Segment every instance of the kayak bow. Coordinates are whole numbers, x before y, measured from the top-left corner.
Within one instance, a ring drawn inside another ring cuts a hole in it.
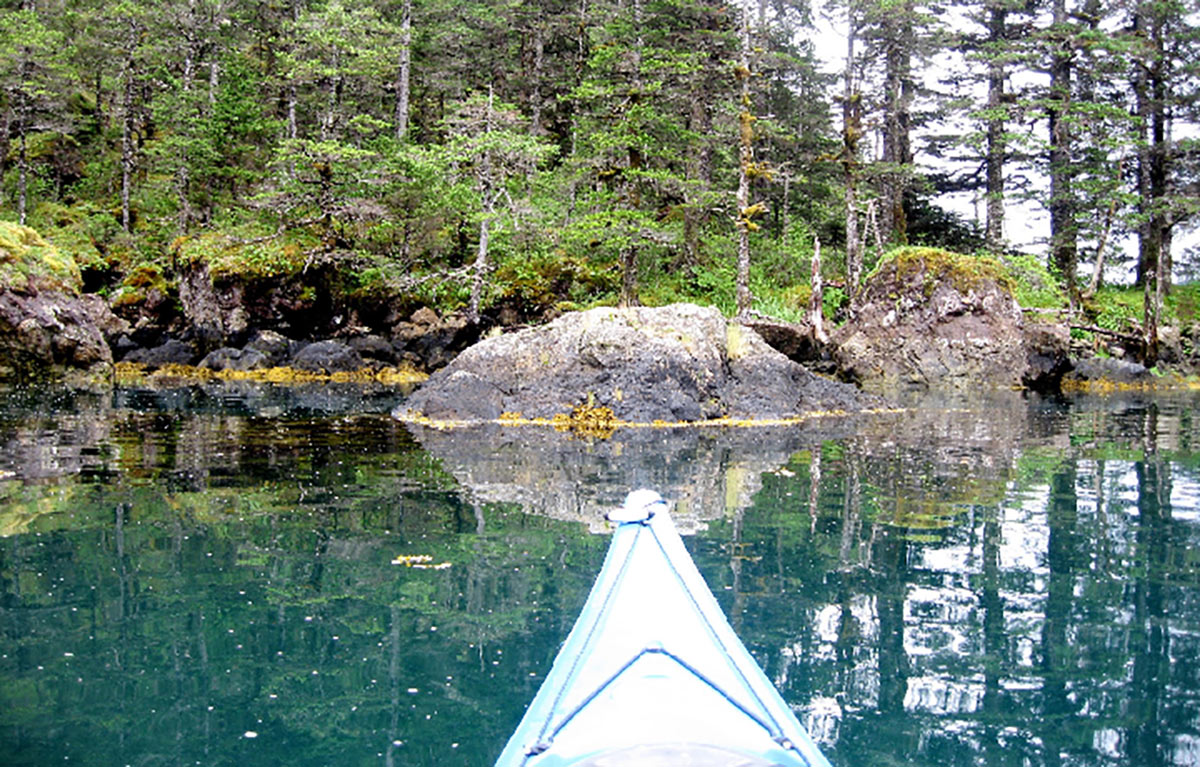
[[[608,518],[618,524],[602,569],[577,620],[541,686],[496,763],[497,767],[825,767],[830,765],[731,628],[679,537],[662,498],[651,490],[636,490]]]

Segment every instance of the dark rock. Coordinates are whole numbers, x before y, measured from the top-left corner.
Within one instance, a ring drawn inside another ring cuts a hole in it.
[[[805,324],[799,324],[767,319],[754,319],[743,322],[746,326],[752,329],[769,345],[793,361],[804,363],[822,359],[823,347],[814,339],[811,327]]]
[[[0,294],[0,381],[24,382],[42,380],[64,379],[68,383],[83,385],[102,384],[111,378],[112,354],[99,326],[119,328],[119,321],[105,315],[106,307],[103,301],[51,291],[25,292],[2,290]]]
[[[260,330],[254,333],[244,348],[248,351],[257,351],[265,356],[270,366],[280,366],[303,348],[303,345],[289,339],[281,334],[271,330]]]
[[[109,344],[113,355],[114,361],[121,361],[129,354],[141,348],[128,334],[123,334]]]
[[[398,360],[397,352],[389,341],[377,335],[369,334],[353,337],[347,342],[349,346],[359,353],[362,357],[376,360],[385,364],[392,365],[396,364]]]
[[[198,359],[196,351],[189,343],[176,339],[170,339],[162,344],[152,348],[141,348],[129,353],[124,357],[124,361],[142,364],[150,368],[157,368],[168,364],[187,365],[194,365]]]
[[[398,360],[417,358],[425,370],[432,371],[445,367],[462,351],[478,340],[478,327],[468,322],[461,316],[451,315],[430,325],[424,321],[437,316],[431,310],[426,314],[419,310],[413,315],[415,319],[421,318],[423,322],[403,322],[396,325],[392,332],[392,345]]]
[[[1065,384],[1074,381],[1107,381],[1115,383],[1134,383],[1151,379],[1153,376],[1146,367],[1140,364],[1122,360],[1106,358],[1090,358],[1076,361],[1073,369],[1063,378]]]
[[[1026,353],[1026,367],[1022,377],[1022,384],[1032,390],[1042,392],[1051,392],[1059,390],[1062,379],[1073,367],[1070,355],[1071,342],[1068,329],[1063,325],[1030,324],[1023,327],[1023,334]]]
[[[226,338],[246,331],[249,325],[249,318],[245,308],[244,286],[238,282],[227,282],[215,285],[207,265],[201,265],[185,270],[181,276],[179,287],[179,295],[184,315],[191,327],[199,331],[206,331],[218,338]]]
[[[329,373],[361,370],[367,365],[357,351],[340,341],[326,340],[307,345],[294,355],[290,364],[300,370]]]
[[[684,304],[658,308],[600,309],[566,314],[548,325],[493,337],[472,346],[427,381],[408,401],[406,411],[439,419],[490,420],[507,411],[530,417],[551,417],[585,403],[611,408],[618,419],[632,422],[691,421],[728,416],[736,418],[779,418],[815,411],[858,410],[878,403],[845,384],[820,379],[772,349],[753,332],[727,320],[716,309]]]
[[[217,371],[225,370],[246,371],[265,368],[270,366],[269,360],[265,354],[254,349],[237,349],[229,347],[221,347],[207,354],[201,362],[199,367]]]

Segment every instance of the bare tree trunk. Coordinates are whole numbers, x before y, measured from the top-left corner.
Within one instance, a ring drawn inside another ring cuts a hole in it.
[[[339,73],[341,62],[341,52],[339,48],[335,47],[332,67],[335,72],[329,78],[328,88],[326,95],[326,110],[322,119],[321,134],[322,141],[333,139],[337,122],[342,79]]]
[[[1096,248],[1093,272],[1088,285],[1081,297],[1086,298],[1092,298],[1097,292],[1102,282],[1107,243],[1111,234],[1111,230],[1117,204],[1115,197],[1107,208],[1100,238]],[[1122,175],[1123,161],[1118,161],[1117,177]]]
[[[844,211],[847,287],[851,313],[856,307],[863,260],[862,243],[858,229],[857,172],[857,147],[862,134],[860,100],[854,81],[854,64],[857,23],[852,10],[848,10],[847,52],[845,66],[842,113],[843,119],[843,138],[842,157],[844,192]]]
[[[132,179],[134,168],[134,123],[133,104],[134,78],[132,52],[130,52],[124,66],[122,108],[121,161],[122,178],[121,183],[121,226],[128,233],[131,228],[130,202]]]
[[[753,158],[752,142],[754,117],[751,113],[751,97],[750,93],[751,63],[749,5],[743,7],[743,15],[741,37],[741,57],[737,73],[741,84],[741,109],[739,117],[739,148],[740,156],[737,198],[738,215],[737,219],[738,241],[736,291],[737,314],[744,317],[751,311],[753,299],[749,286],[750,250],[749,236],[751,228],[755,226],[751,220],[755,213],[750,204],[750,175]]]
[[[823,314],[823,283],[821,271],[821,250],[819,237],[814,237],[814,246],[811,267],[811,292],[809,306],[809,317],[814,339],[823,344],[827,342],[828,337],[824,329]]]
[[[411,67],[411,47],[412,37],[411,32],[412,0],[404,0],[402,9],[400,49],[396,85],[395,126],[395,134],[397,141],[403,141],[407,133],[409,124]]]
[[[622,251],[621,257],[623,277],[619,305],[623,307],[638,305],[637,288],[638,277],[637,273],[638,249],[635,243],[640,234],[635,232],[630,232],[630,243]],[[643,47],[642,30],[642,0],[633,0],[632,9],[634,27],[636,34],[632,60],[632,83],[629,103],[635,108],[641,98],[642,82],[640,69],[642,64],[641,52]],[[628,159],[627,169],[629,172],[623,183],[626,203],[630,211],[636,211],[640,206],[640,181],[636,177],[642,166],[642,156],[639,148],[634,142],[627,147]]]
[[[492,175],[490,151],[485,150],[480,160],[478,182],[482,198],[483,208],[480,223],[479,241],[474,269],[473,281],[467,320],[472,323],[478,323],[480,307],[487,274],[489,270],[489,254],[490,226],[495,210],[494,181]],[[494,99],[493,88],[489,84],[489,93],[483,128],[484,135],[491,131]]]
[[[23,226],[26,224],[27,192],[27,179],[28,167],[26,145],[26,132],[23,125],[18,140],[18,172],[18,223]]]
[[[533,60],[532,65],[531,88],[529,99],[530,119],[529,131],[531,136],[539,136],[542,131],[541,119],[542,105],[542,95],[541,90],[544,62],[544,31],[542,23],[539,19],[534,25],[533,34]]]
[[[1003,60],[994,52],[988,64],[988,91],[987,100],[989,115],[987,120],[986,179],[986,209],[985,242],[988,249],[998,253],[1003,248],[1004,208],[1004,185],[1003,170],[1006,148],[1004,133],[1006,119],[1001,114],[1005,74]],[[989,41],[998,44],[1005,39],[1007,9],[999,4],[990,8],[989,29]]]
[[[877,199],[872,199],[867,202],[866,209],[866,219],[864,237],[869,232],[872,236],[875,244],[876,262],[882,260],[884,249],[884,244],[882,232],[877,211]]]
[[[211,59],[209,69],[208,92],[208,105],[210,112],[215,107],[220,85],[220,64],[218,56],[218,52],[215,47],[211,54]]]
[[[186,141],[192,132],[191,97],[194,82],[198,42],[196,33],[195,0],[189,1],[188,28],[185,32],[184,58],[180,88],[182,95],[182,105],[185,115],[181,123],[181,131],[185,143],[180,147],[175,182],[179,208],[178,228],[180,233],[187,233],[192,217],[190,202],[190,167],[188,147]]]
[[[1157,364],[1158,348],[1158,329],[1159,311],[1161,304],[1162,291],[1157,270],[1161,257],[1161,240],[1159,246],[1159,253],[1155,255],[1152,265],[1146,271],[1143,285],[1144,295],[1144,347],[1143,364],[1147,367],[1152,367]]]
[[[904,202],[912,156],[910,139],[911,113],[914,90],[911,69],[911,46],[915,37],[912,21],[913,9],[912,0],[904,0],[893,12],[885,16],[885,57],[884,108],[882,161],[889,167],[885,170],[882,188],[883,205],[881,212],[881,223],[888,240],[900,244],[907,243],[907,223]]]

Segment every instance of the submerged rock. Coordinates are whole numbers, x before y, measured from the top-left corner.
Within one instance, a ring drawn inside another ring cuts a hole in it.
[[[505,413],[518,413],[527,418],[552,417],[582,405],[610,408],[617,419],[630,422],[693,421],[724,417],[765,419],[782,418],[817,411],[860,410],[878,403],[849,385],[818,377],[768,346],[757,334],[735,322],[727,321],[718,310],[685,303],[660,308],[598,309],[566,314],[549,324],[481,341],[460,354],[454,361],[431,377],[409,400],[404,415],[451,420],[495,420]]]

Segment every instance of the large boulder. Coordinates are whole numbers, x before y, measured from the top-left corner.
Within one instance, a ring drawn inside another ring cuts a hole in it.
[[[1066,340],[1049,331],[1027,333],[1004,266],[991,258],[959,255],[936,249],[911,247],[893,252],[878,268],[859,293],[855,317],[830,335],[833,356],[842,375],[873,391],[893,391],[906,388],[963,390],[981,387],[1014,387],[1030,384],[1052,389],[1066,369]]]
[[[121,321],[114,317],[103,300],[95,296],[80,296],[80,273],[73,259],[47,242],[33,229],[8,222],[0,222],[0,381],[22,382],[59,379],[75,385],[104,384],[111,378],[113,356],[105,338],[106,333],[119,334],[123,329]]]
[[[693,421],[717,418],[781,418],[815,411],[859,410],[877,403],[851,386],[818,377],[771,348],[751,330],[725,319],[717,309],[685,304],[657,308],[599,309],[569,313],[547,325],[482,340],[434,375],[410,398],[401,414],[451,420],[495,420],[505,413],[518,413],[530,419],[572,412],[579,405],[610,408],[617,419],[630,422]]]

